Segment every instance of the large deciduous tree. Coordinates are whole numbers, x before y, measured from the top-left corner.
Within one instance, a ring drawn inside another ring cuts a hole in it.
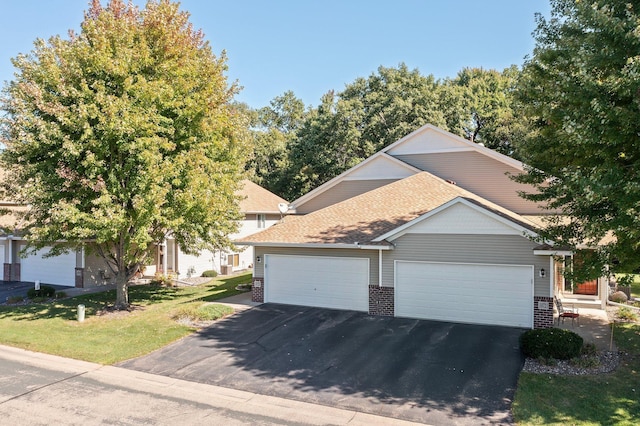
[[[103,258],[117,281],[117,308],[129,306],[127,282],[149,258],[156,245],[170,233],[185,251],[229,246],[227,235],[236,229],[239,216],[235,191],[243,169],[246,148],[242,117],[230,104],[236,88],[225,81],[226,59],[224,53],[216,58],[200,31],[193,30],[187,13],[179,10],[178,4],[167,1],[149,1],[143,10],[121,0],[111,0],[105,8],[96,0],[87,11],[79,33],[36,41],[34,51],[14,59],[15,79],[5,87],[2,100],[1,141],[5,147],[1,160],[7,174],[5,188],[12,199],[30,206],[26,214],[27,236],[33,249],[54,245],[54,254],[82,246]]]
[[[535,32],[536,46],[532,56],[525,64],[523,77],[518,95],[536,126],[523,148],[524,161],[533,167],[523,180],[536,184],[541,193],[531,198],[547,201],[551,207],[563,209],[567,219],[555,221],[546,234],[563,245],[579,248],[585,245],[593,248],[611,232],[616,239],[592,252],[576,273],[579,279],[592,278],[602,272],[607,262],[614,270],[636,270],[640,264],[640,2],[625,0],[553,0],[551,18],[538,17],[538,26]]]

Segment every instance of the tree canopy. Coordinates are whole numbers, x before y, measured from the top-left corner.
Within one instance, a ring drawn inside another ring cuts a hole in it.
[[[555,220],[546,235],[562,245],[574,248],[595,247],[606,236],[610,243],[599,246],[576,272],[578,280],[600,276],[607,264],[614,271],[632,271],[640,267],[640,122],[640,25],[640,2],[625,0],[553,0],[550,20],[539,17],[535,34],[536,46],[531,58],[525,62],[517,97],[536,127],[522,147],[524,161],[532,166],[524,180],[535,184],[541,192],[528,198],[547,201],[550,207],[563,209],[567,218]]]
[[[128,306],[127,282],[140,267],[147,263],[156,245],[170,233],[184,251],[229,246],[227,235],[236,229],[239,215],[235,192],[243,169],[246,150],[244,115],[230,104],[237,89],[225,81],[226,59],[224,52],[216,58],[201,32],[193,29],[187,13],[179,10],[179,5],[166,0],[148,2],[143,10],[121,0],[111,0],[105,8],[95,0],[87,12],[78,34],[35,41],[34,51],[15,57],[16,78],[4,88],[1,106],[4,111],[0,129],[1,141],[6,147],[0,159],[8,174],[4,184],[8,197],[30,206],[26,214],[26,234],[33,248],[54,245],[56,253],[82,246],[105,259],[118,284],[117,307]]]
[[[346,170],[383,148],[424,125],[429,123],[507,154],[517,155],[517,145],[526,128],[526,120],[516,119],[513,95],[513,89],[519,70],[514,66],[501,72],[476,68],[463,69],[455,79],[441,81],[400,64],[397,68],[381,67],[367,78],[357,78],[340,92],[330,91],[323,96],[318,107],[305,109],[303,104],[291,91],[275,98],[270,106],[260,110],[254,134],[255,147],[254,158],[249,165],[254,174],[254,180],[287,199],[293,200]]]

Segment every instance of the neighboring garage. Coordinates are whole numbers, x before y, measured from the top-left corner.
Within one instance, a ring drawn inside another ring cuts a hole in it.
[[[368,311],[369,307],[368,289],[369,281],[369,258],[355,258],[312,256],[282,255],[266,254],[264,261],[264,301],[269,302],[327,308],[363,311]]]
[[[401,317],[415,318],[467,323],[510,326],[528,328],[533,326],[532,302],[533,298],[533,265],[497,265],[405,261],[395,261],[395,315]]]
[[[43,283],[74,287],[75,283],[76,253],[74,252],[54,257],[49,257],[45,258],[42,256],[48,253],[49,249],[42,249],[36,253],[25,258],[20,259],[21,263],[21,267],[20,272],[22,281],[32,282],[39,281]]]

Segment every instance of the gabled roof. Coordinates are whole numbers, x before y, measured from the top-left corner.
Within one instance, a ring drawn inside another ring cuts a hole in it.
[[[435,153],[465,151],[474,151],[515,168],[520,171],[524,171],[523,163],[512,158],[453,134],[430,124],[427,124],[382,149],[360,163],[290,203],[294,210],[311,199],[334,187],[339,183],[350,178],[352,174],[357,174],[360,169],[382,159],[391,163],[396,167],[404,167],[410,173],[417,173],[422,171],[394,157],[394,152],[401,152],[405,149],[410,149],[415,153]],[[429,147],[420,138],[430,133],[436,136],[435,146]],[[379,178],[384,179],[384,175]],[[443,145],[442,141],[446,141]]]
[[[288,204],[288,202],[282,198],[262,187],[248,180],[244,180],[241,182],[242,188],[236,193],[242,198],[240,202],[240,209],[242,213],[260,213],[279,214],[280,212],[278,206],[281,203]]]
[[[462,198],[514,223],[523,228],[535,232],[535,225],[523,217],[427,172],[422,172],[341,202],[302,216],[289,216],[281,223],[273,226],[262,232],[243,238],[235,243],[250,245],[276,245],[280,244],[295,245],[341,245],[356,244],[370,246],[389,246],[390,242],[379,239],[418,218],[458,198]]]

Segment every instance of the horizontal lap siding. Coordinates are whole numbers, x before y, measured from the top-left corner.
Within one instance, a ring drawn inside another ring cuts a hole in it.
[[[369,285],[378,284],[378,252],[376,251],[357,249],[358,250],[342,249],[311,249],[307,248],[255,247],[255,257],[261,256],[262,262],[254,262],[254,277],[264,277],[264,254],[271,254],[307,256],[351,257],[360,258],[369,258]]]
[[[506,174],[518,175],[522,171],[476,152],[460,152],[419,154],[406,154],[395,157],[413,166],[431,173],[441,178],[454,181],[461,187],[506,208],[521,214],[541,214],[549,212],[537,207],[537,204],[522,198],[518,195],[518,191],[533,192],[533,187],[515,182]]]
[[[549,296],[549,274],[545,277],[539,277],[539,268],[549,269],[549,258],[545,256],[533,256],[533,250],[535,243],[521,236],[503,235],[468,235],[446,234],[407,234],[394,241],[396,249],[383,254],[383,285],[392,287],[394,283],[394,260],[459,263],[530,265],[534,265],[534,296]]]
[[[396,181],[398,179],[379,179],[375,180],[346,180],[339,183],[301,205],[295,207],[298,214],[306,214],[337,203],[372,190]]]

